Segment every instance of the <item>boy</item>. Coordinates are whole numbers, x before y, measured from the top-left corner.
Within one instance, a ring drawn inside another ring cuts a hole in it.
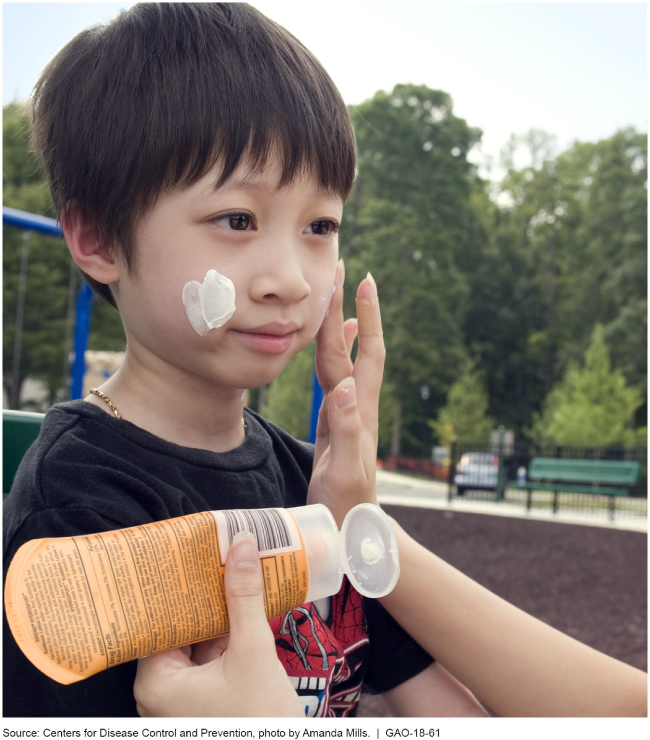
[[[354,175],[355,145],[351,124],[339,93],[315,59],[288,33],[245,4],[139,4],[108,24],[79,34],[48,65],[34,91],[34,142],[45,164],[55,205],[73,258],[94,290],[119,309],[128,342],[121,370],[84,400],[58,405],[47,414],[40,437],[25,458],[4,508],[4,567],[22,543],[32,538],[81,534],[126,527],[210,509],[288,507],[319,501],[331,506],[340,524],[342,512],[335,504],[374,499],[377,404],[384,350],[373,279],[364,279],[358,291],[359,358],[353,372],[347,349],[354,337],[355,323],[341,324],[343,265],[337,266],[337,230]],[[339,595],[321,605],[308,604],[272,622],[278,653],[310,715],[354,715],[362,683],[391,697],[400,713],[431,713],[463,694],[377,604],[368,605],[346,583]],[[55,685],[27,662],[8,633],[5,620],[5,716],[133,716],[134,661],[70,686]],[[315,451],[243,407],[246,389],[269,383],[319,331],[318,370],[327,398]]]

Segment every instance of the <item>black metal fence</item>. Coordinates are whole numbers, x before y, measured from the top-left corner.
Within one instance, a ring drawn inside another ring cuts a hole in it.
[[[543,446],[528,444],[502,445],[501,450],[498,445],[453,442],[450,452],[450,462],[447,475],[449,501],[456,499],[491,501],[497,504],[520,505],[527,508],[545,508],[556,511],[560,508],[582,514],[607,515],[611,518],[618,515],[637,517],[647,516],[647,447],[628,448],[612,447],[606,448],[551,445]],[[561,492],[545,491],[528,491],[512,486],[518,477],[529,470],[531,460],[536,457],[574,459],[636,461],[640,463],[639,476],[635,485],[623,496],[609,496],[587,493]]]

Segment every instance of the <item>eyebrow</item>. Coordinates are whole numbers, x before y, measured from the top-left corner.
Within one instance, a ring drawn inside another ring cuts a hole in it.
[[[209,192],[206,192],[206,197],[218,193],[223,193],[227,194],[240,192],[246,190],[251,190],[255,191],[266,190],[268,187],[267,183],[257,181],[250,174],[243,177],[226,181],[223,185],[219,186],[214,182]],[[342,201],[341,197],[333,191],[324,190],[319,188],[317,194],[320,198],[337,203]],[[276,187],[276,191],[283,189]],[[292,184],[288,183],[284,188]]]

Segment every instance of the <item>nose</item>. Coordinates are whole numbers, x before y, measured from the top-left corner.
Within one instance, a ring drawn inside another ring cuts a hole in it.
[[[297,303],[307,298],[311,292],[311,286],[306,280],[301,262],[298,247],[285,242],[284,244],[268,245],[262,248],[263,254],[259,255],[258,265],[255,269],[255,276],[251,282],[250,287],[251,298],[256,301],[263,302],[275,301],[288,304]]]

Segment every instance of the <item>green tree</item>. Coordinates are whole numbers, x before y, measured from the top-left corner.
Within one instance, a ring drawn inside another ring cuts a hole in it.
[[[263,416],[278,425],[298,439],[308,440],[312,401],[314,344],[313,342],[292,358],[281,375],[272,382],[266,394],[266,398],[261,412]]]
[[[425,421],[436,407],[442,404],[463,356],[462,326],[467,304],[467,282],[460,267],[476,248],[472,231],[475,221],[469,198],[476,175],[466,156],[481,134],[454,115],[450,95],[424,86],[397,85],[391,93],[379,92],[370,100],[351,109],[359,147],[358,179],[346,212],[342,234],[342,253],[345,259],[349,286],[356,286],[369,269],[377,281],[387,353],[385,381],[390,388],[391,452],[428,453],[432,435]],[[347,290],[346,314],[353,314],[353,291]],[[429,390],[426,398],[420,391],[426,386]]]
[[[456,382],[451,386],[447,399],[447,403],[440,411],[436,420],[429,420],[429,425],[437,436],[442,446],[449,447],[452,441],[456,440],[478,442],[488,441],[490,432],[496,427],[494,420],[488,414],[489,401],[483,373],[478,370],[473,361],[467,360],[462,373]]]
[[[3,357],[4,370],[3,387],[14,406],[25,378],[30,376],[45,382],[49,390],[50,402],[55,400],[63,385],[69,347],[66,347],[66,327],[70,270],[70,258],[65,244],[62,240],[33,233],[26,235],[13,228],[3,227]],[[12,104],[3,108],[3,204],[22,210],[48,216],[53,215],[42,171],[29,150],[28,116],[24,106]],[[21,256],[26,257],[23,326],[17,325]],[[14,358],[17,332],[20,346],[19,362]],[[17,377],[13,377],[14,368],[18,369]]]
[[[18,398],[25,378],[29,377],[43,381],[49,390],[49,404],[67,397],[69,378],[69,357],[72,347],[74,308],[80,281],[64,240],[29,232],[26,269],[24,315],[22,327],[17,378],[13,377],[17,314],[21,259],[26,237],[16,228],[3,227],[3,359],[4,367],[3,386],[9,398]],[[31,213],[54,217],[48,190],[42,170],[29,150],[29,117],[23,105],[11,104],[3,108],[3,201],[5,205]],[[95,302],[88,348],[123,350],[125,342],[121,322],[116,311],[107,305]]]
[[[314,343],[311,343],[291,360],[281,375],[272,382],[262,395],[264,399],[260,411],[265,417],[277,424],[297,438],[308,440],[312,406]],[[391,440],[392,423],[395,411],[394,391],[389,382],[383,382],[379,402],[379,417],[380,421],[378,447],[381,454],[388,452]],[[251,398],[250,406],[254,407],[256,398]],[[250,396],[257,396],[253,389]]]
[[[560,158],[559,167],[573,191],[575,199],[583,204],[582,215],[574,230],[574,248],[570,254],[571,260],[566,267],[566,289],[560,308],[560,317],[567,330],[566,360],[576,359],[576,353],[585,349],[591,330],[596,323],[602,323],[614,366],[622,371],[630,384],[638,388],[645,398],[647,390],[647,136],[626,128],[607,140],[592,144],[577,144]]]
[[[643,424],[646,410],[646,285],[647,263],[646,206],[647,153],[645,136],[630,129],[595,144],[578,143],[556,156],[553,138],[534,130],[523,136],[513,136],[504,154],[504,164],[511,166],[498,189],[498,207],[479,192],[474,200],[484,224],[485,247],[467,273],[471,296],[464,334],[469,353],[480,358],[485,369],[492,414],[519,432],[530,425],[533,413],[563,375],[568,365],[583,358],[596,322],[603,325],[614,368],[621,369],[630,385],[639,389],[644,402],[637,411],[636,424]],[[514,161],[526,163],[515,170]]]
[[[483,372],[490,402],[489,413],[509,428],[519,430],[530,423],[532,411],[540,405],[544,396],[544,364],[546,343],[540,339],[545,328],[546,304],[543,282],[540,278],[538,262],[531,251],[519,211],[513,208],[499,206],[489,197],[488,188],[477,186],[473,192],[472,203],[481,225],[476,230],[476,240],[480,247],[463,271],[469,283],[468,307],[463,326],[464,343],[468,353],[478,359]]]
[[[25,378],[30,377],[43,381],[48,389],[50,403],[58,400],[67,380],[67,364],[70,345],[66,340],[68,296],[68,287],[70,279],[70,261],[66,246],[62,240],[31,233],[28,238],[24,309],[22,331],[17,325],[17,309],[21,252],[24,242],[22,232],[4,227],[3,232],[3,358],[4,370],[3,385],[8,397],[15,403]],[[17,328],[20,333],[19,365],[13,361]],[[15,366],[18,370],[17,378],[12,376]]]
[[[584,366],[570,364],[562,381],[555,386],[549,395],[543,413],[536,416],[530,436],[539,443],[549,442],[566,445],[585,446],[600,446],[645,444],[647,429],[631,429],[631,423],[635,413],[642,401],[639,391],[628,386],[622,372],[612,369],[602,326],[597,324],[593,331],[591,344],[586,352]]]
[[[24,104],[13,103],[3,107],[3,187],[13,186],[17,188],[34,183],[42,186],[44,179],[42,170],[31,153],[29,143],[29,114]]]

